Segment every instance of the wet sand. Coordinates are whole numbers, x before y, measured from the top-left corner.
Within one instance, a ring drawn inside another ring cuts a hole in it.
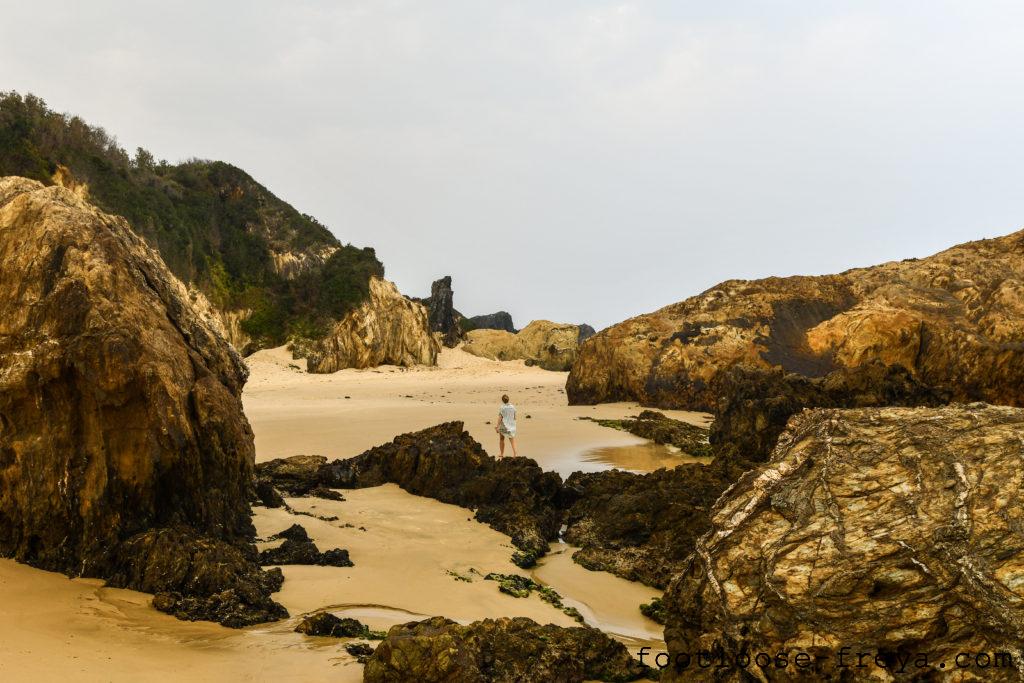
[[[534,570],[525,572],[508,562],[513,549],[508,538],[473,520],[468,510],[406,493],[394,485],[344,492],[347,500],[290,499],[294,509],[339,518],[333,522],[255,507],[254,522],[263,538],[298,521],[323,549],[348,548],[355,568],[284,566],[286,582],[276,598],[289,609],[291,619],[236,631],[207,623],[186,623],[153,610],[148,594],[102,587],[102,581],[72,579],[0,559],[0,680],[75,681],[360,681],[363,669],[341,647],[347,640],[305,637],[292,631],[303,615],[323,609],[357,618],[376,629],[437,614],[465,623],[488,617],[524,615],[546,624],[575,625],[573,620],[535,595],[519,599],[500,593],[496,583],[482,578],[487,572],[526,573],[554,588],[592,624],[624,641],[634,653],[642,644],[661,648],[661,627],[640,614],[637,607],[660,592],[601,572],[589,572],[570,560],[571,549],[558,543]],[[398,434],[457,419],[494,455],[498,451],[493,424],[500,394],[507,391],[518,406],[521,453],[566,476],[574,470],[594,471],[614,467],[644,472],[686,460],[685,455],[577,417],[620,418],[640,410],[635,404],[607,404],[596,407],[567,407],[563,390],[566,374],[531,368],[520,362],[499,362],[476,358],[459,350],[444,350],[438,368],[349,370],[322,377],[301,372],[283,349],[263,351],[248,359],[252,372],[243,400],[256,436],[257,460],[303,453],[347,458]],[[666,410],[673,417],[706,425],[706,415]]]

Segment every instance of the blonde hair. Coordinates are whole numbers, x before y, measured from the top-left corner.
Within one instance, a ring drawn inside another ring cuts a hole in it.
[[[507,404],[508,402],[509,404],[509,397],[507,394],[503,394],[501,398],[502,402]]]

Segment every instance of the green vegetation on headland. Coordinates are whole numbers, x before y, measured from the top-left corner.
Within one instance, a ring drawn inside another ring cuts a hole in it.
[[[173,273],[202,291],[222,311],[246,309],[253,312],[241,322],[241,329],[252,338],[254,348],[281,344],[289,338],[313,338],[323,335],[331,324],[368,297],[370,276],[383,276],[383,268],[372,249],[341,244],[321,223],[279,199],[243,171],[227,163],[194,159],[177,164],[157,160],[141,147],[131,157],[110,134],[75,117],[51,111],[40,97],[0,92],[0,176],[19,175],[53,185],[61,175],[65,184],[86,184],[90,201],[105,211],[125,217],[136,232],[158,251]],[[282,257],[298,264],[290,270],[274,262]]]

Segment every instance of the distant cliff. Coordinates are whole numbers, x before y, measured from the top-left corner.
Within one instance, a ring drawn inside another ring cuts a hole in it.
[[[157,161],[141,147],[131,156],[106,132],[75,117],[51,112],[40,98],[0,92],[0,176],[17,175],[37,180],[47,185],[61,184],[105,211],[125,217],[136,232],[155,248],[173,273],[205,294],[214,306],[231,342],[244,354],[295,338],[318,339],[338,321],[368,298],[370,277],[382,277],[385,271],[372,249],[343,245],[323,225],[278,198],[243,171],[225,162],[193,160],[178,164]]]
[[[872,365],[905,369],[912,381],[948,395],[953,402],[978,400],[1013,405],[1024,405],[1024,231],[999,238],[970,242],[922,259],[911,259],[824,276],[729,280],[686,300],[612,326],[595,335],[582,346],[566,385],[570,402],[577,404],[630,400],[661,407],[715,410],[720,399],[735,392],[721,388],[733,368],[742,366],[757,371],[788,373],[828,384],[833,379]]]

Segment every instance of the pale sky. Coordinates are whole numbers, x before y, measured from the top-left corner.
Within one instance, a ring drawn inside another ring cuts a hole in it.
[[[433,278],[452,274],[457,308],[469,315],[508,309],[520,326],[535,317],[603,326],[690,296],[726,278],[827,272],[930,253],[962,241],[1005,234],[1024,226],[1024,2],[860,1],[485,2],[480,0],[415,2],[0,2],[0,89],[36,93],[54,107],[103,126],[130,150],[140,145],[171,161],[195,157],[226,160],[248,171],[277,195],[325,223],[342,241],[375,247],[390,277],[407,294],[426,296]]]

